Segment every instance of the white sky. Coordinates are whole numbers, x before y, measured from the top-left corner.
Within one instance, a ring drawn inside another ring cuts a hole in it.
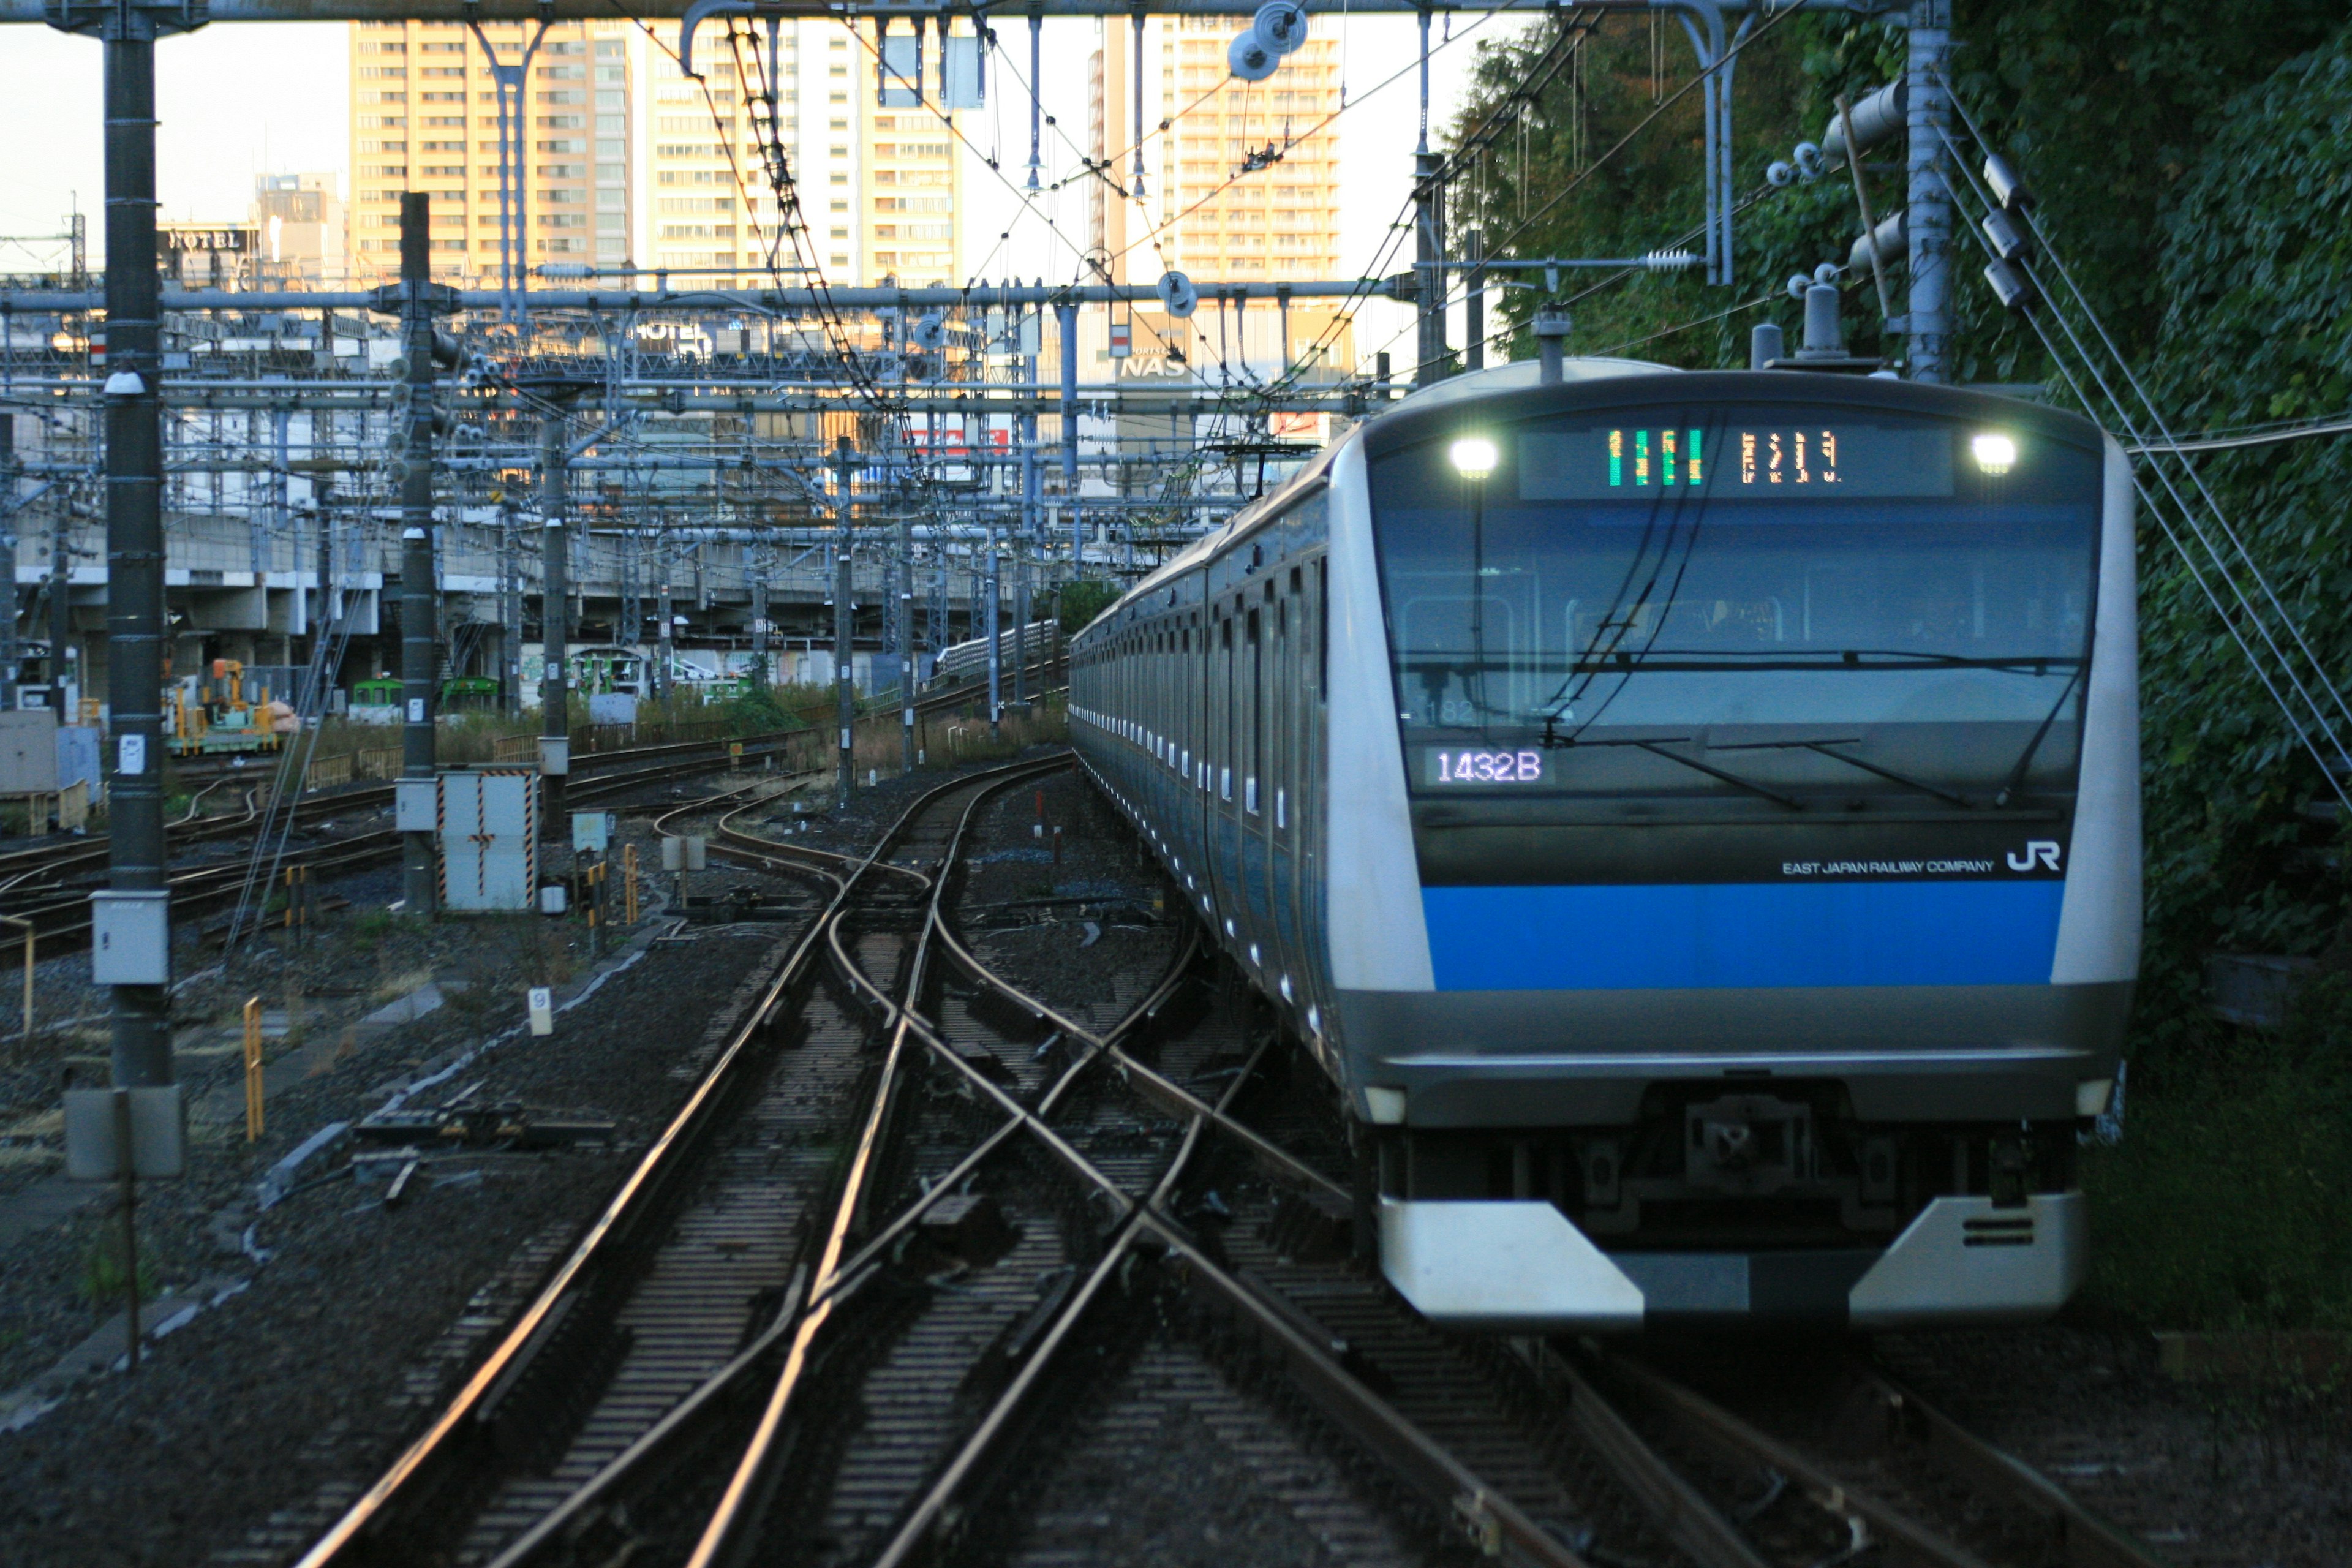
[[[189,36],[167,38],[157,46],[159,193],[167,222],[243,217],[257,174],[349,170],[346,42],[343,24],[215,24]],[[0,164],[0,236],[58,235],[76,203],[88,217],[93,260],[103,232],[100,44],[36,26],[0,26],[0,143],[14,154]],[[1370,267],[1409,191],[1417,120],[1413,20],[1396,16],[1339,18],[1322,10],[1314,26],[1345,28],[1349,110],[1341,119],[1343,270],[1351,275]],[[1091,21],[1056,21],[1045,26],[1046,110],[1080,145],[1087,122],[1086,61],[1096,35]],[[1026,99],[1006,74],[991,79],[992,110],[967,118],[966,133],[984,146],[1000,114],[1004,168],[1018,181],[1027,155]],[[1067,278],[1072,254],[1031,220],[989,273]],[[1456,41],[1433,58],[1432,123],[1447,121],[1471,58],[1472,18],[1455,24]],[[1001,232],[1018,204],[1002,186],[991,201],[983,180],[967,184],[969,233]],[[1402,306],[1375,301],[1360,320],[1359,351],[1367,356],[1406,321]],[[1076,185],[1047,205],[1063,232],[1083,244],[1085,212]],[[1026,23],[1005,17],[999,37],[1026,75]],[[49,258],[0,247],[0,272]],[[1496,21],[1478,30],[1485,37],[1518,24]]]

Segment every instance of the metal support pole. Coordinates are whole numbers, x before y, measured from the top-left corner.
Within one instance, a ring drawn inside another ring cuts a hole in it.
[[[436,639],[438,602],[434,569],[433,522],[433,460],[434,327],[428,295],[430,280],[429,195],[410,191],[402,196],[400,246],[404,331],[405,428],[400,431],[403,534],[402,594],[402,669],[404,702],[403,778],[429,781],[436,775]],[[409,913],[428,916],[436,911],[436,875],[435,834],[419,830],[403,835],[404,895]]]
[[[75,718],[68,702],[68,679],[71,668],[67,656],[71,645],[70,582],[70,543],[73,508],[69,490],[59,493],[53,510],[49,618],[51,704],[60,726],[71,723]]]
[[[657,608],[660,624],[656,643],[655,656],[656,668],[651,689],[657,698],[666,700],[672,694],[672,667],[674,656],[674,637],[675,605],[669,562],[666,553],[657,563],[660,581],[657,595]]]
[[[1061,304],[1056,310],[1060,342],[1062,431],[1061,458],[1066,503],[1068,508],[1072,543],[1071,577],[1075,582],[1082,572],[1084,528],[1079,501],[1077,410],[1078,353],[1076,304]]]
[[[15,521],[18,464],[15,446],[16,416],[0,410],[0,560],[5,560],[7,571],[5,612],[0,615],[0,709],[14,710],[17,706],[16,690],[19,662],[16,576],[17,538]]]
[[[997,523],[992,517],[987,526],[985,632],[987,650],[990,721],[992,740],[1000,736],[1003,707],[1000,561]]]
[[[756,685],[765,687],[772,683],[774,677],[769,667],[769,587],[762,561],[755,556],[750,566],[751,576],[750,589],[752,620],[753,679]]]
[[[108,697],[113,775],[110,784],[110,882],[114,890],[159,892],[167,888],[162,775],[162,698],[165,620],[155,174],[154,25],[150,15],[127,5],[108,11],[104,24],[106,295],[109,353],[104,409],[108,576]],[[173,1077],[167,984],[127,984],[113,987],[111,1068],[114,1088],[169,1084]]]
[[[502,686],[504,712],[509,719],[519,719],[523,710],[522,671],[523,612],[520,541],[517,536],[519,524],[511,506],[502,505],[500,521],[500,598],[504,676]]]
[[[1486,324],[1485,318],[1486,275],[1484,266],[1473,266],[1465,283],[1465,370],[1474,372],[1486,368]],[[1469,229],[1464,235],[1465,258],[1475,264],[1485,260],[1483,229]]]
[[[836,528],[834,658],[838,735],[836,802],[839,808],[847,809],[854,787],[854,588],[855,486],[856,457],[846,436],[837,437],[834,463],[836,479],[835,503]]]
[[[1937,384],[1946,380],[1948,327],[1947,306],[1951,226],[1950,196],[1942,170],[1942,148],[1949,117],[1943,77],[1949,51],[1950,0],[1912,0],[1909,11],[1907,77],[1907,199],[1905,226],[1908,254],[1908,294],[1906,321],[1908,378]]]
[[[1042,149],[1041,104],[1042,37],[1043,13],[1034,11],[1030,17],[1030,68],[1029,71],[1031,149],[1028,165],[1027,189],[1032,192],[1041,191]]]
[[[1139,202],[1146,196],[1145,130],[1144,93],[1146,82],[1145,65],[1145,27],[1147,14],[1139,2],[1129,19],[1132,37],[1132,73],[1130,81],[1133,154],[1129,198]]]
[[[902,724],[902,772],[911,773],[916,766],[916,712],[914,692],[916,668],[914,636],[915,614],[913,585],[913,522],[911,510],[902,502],[898,521],[897,554],[898,615],[898,688],[900,695]]]
[[[569,837],[564,797],[569,767],[568,577],[566,419],[561,403],[541,414],[540,434],[542,591],[541,769],[545,808],[541,824],[545,837]]]
[[[1438,176],[1444,162],[1441,156],[1425,149],[1416,154],[1413,200],[1415,213],[1417,348],[1413,384],[1417,387],[1427,386],[1445,377],[1447,367],[1445,302],[1447,289],[1445,269],[1442,185]]]
[[[1032,409],[1021,416],[1022,523],[1013,543],[1013,704],[1024,709],[1027,701],[1026,637],[1031,615],[1027,565],[1029,543],[1037,536],[1041,479],[1038,447],[1038,423],[1034,403],[1040,384],[1039,355],[1024,354],[1024,380],[1032,399]]]

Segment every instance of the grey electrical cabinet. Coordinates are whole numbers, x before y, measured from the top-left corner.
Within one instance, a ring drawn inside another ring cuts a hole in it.
[[[536,772],[507,768],[446,773],[440,778],[440,874],[442,908],[454,911],[527,911],[535,906],[541,780]]]
[[[47,710],[0,710],[0,795],[53,794],[59,788],[56,714]]]

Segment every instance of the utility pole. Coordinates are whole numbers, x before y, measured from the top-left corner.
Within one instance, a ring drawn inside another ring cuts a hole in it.
[[[68,700],[68,679],[71,668],[67,656],[71,646],[70,548],[73,511],[70,489],[60,489],[53,508],[52,556],[49,589],[50,654],[48,662],[52,706],[60,727],[73,722],[75,716]]]
[[[1429,48],[1430,12],[1426,7],[1418,14],[1419,43],[1420,132],[1415,158],[1413,200],[1415,216],[1417,337],[1416,364],[1412,383],[1416,388],[1433,384],[1446,375],[1444,240],[1442,184],[1438,177],[1445,160],[1431,150],[1428,135],[1430,92]]]
[[[916,766],[916,734],[913,567],[913,522],[909,497],[900,496],[897,533],[898,620],[898,675],[902,721],[902,773],[911,774]]]
[[[1486,327],[1485,317],[1486,274],[1483,265],[1474,265],[1468,276],[1465,293],[1465,370],[1474,372],[1486,368]],[[1475,264],[1483,263],[1485,258],[1483,230],[1471,228],[1464,234],[1465,258]]]
[[[656,670],[652,687],[655,696],[666,700],[672,692],[672,662],[674,655],[674,624],[675,613],[670,563],[666,549],[657,560],[660,581],[657,595],[657,606],[660,624],[656,647]]]
[[[1037,535],[1040,487],[1037,416],[1034,408],[1040,384],[1039,354],[1032,351],[1024,354],[1024,378],[1029,396],[1029,409],[1021,417],[1021,452],[1022,501],[1021,522],[1013,542],[1013,601],[1014,629],[1013,686],[1014,706],[1025,711],[1027,704],[1026,637],[1031,613],[1027,571],[1027,546]],[[1035,318],[1037,330],[1042,331],[1042,312]]]
[[[750,562],[754,684],[763,689],[772,682],[773,677],[769,668],[769,589],[764,563],[755,552]]]
[[[14,710],[17,707],[16,690],[19,662],[16,626],[17,616],[16,577],[17,535],[15,522],[18,467],[16,445],[16,416],[0,410],[0,559],[5,562],[7,571],[5,612],[0,615],[0,709]]]
[[[1446,327],[1443,187],[1438,176],[1444,163],[1442,156],[1428,150],[1425,143],[1415,158],[1413,197],[1415,216],[1417,342],[1413,385],[1423,388],[1446,377],[1448,354]]]
[[[1062,465],[1066,499],[1072,532],[1071,578],[1074,583],[1082,574],[1084,526],[1079,506],[1078,448],[1076,401],[1078,354],[1076,304],[1064,304],[1057,307],[1061,364]],[[1244,337],[1243,352],[1247,353]]]
[[[503,712],[509,719],[519,718],[522,711],[522,595],[517,516],[511,503],[502,500],[500,507],[499,563],[500,578],[499,604],[502,631],[504,679],[501,682]]]
[[[853,564],[856,454],[846,435],[837,437],[834,463],[836,479],[835,503],[836,528],[834,658],[838,733],[837,807],[846,810],[854,789],[854,697],[852,677],[854,651]]]
[[[405,425],[399,432],[403,526],[402,662],[404,709],[403,778],[430,782],[436,777],[436,642],[437,605],[434,569],[433,515],[434,324],[430,289],[429,195],[410,191],[402,196],[400,254],[404,373],[394,416]],[[437,887],[435,834],[418,829],[404,834],[404,894],[409,913],[429,917],[436,912]]]
[[[1000,560],[997,521],[992,512],[987,523],[985,636],[987,639],[989,708],[992,739],[1000,738],[1003,710],[1003,678]]]
[[[567,395],[557,395],[540,418],[543,651],[541,763],[544,792],[542,832],[547,837],[568,837],[565,811],[565,786],[569,770],[568,584],[568,540],[565,525],[567,455],[566,439]]]
[[[106,301],[109,374],[103,387],[108,573],[109,716],[110,727],[109,893],[118,910],[138,910],[149,918],[135,922],[162,943],[133,942],[136,977],[112,986],[112,1084],[118,1088],[170,1084],[174,1077],[169,1021],[169,912],[161,769],[164,616],[159,283],[156,245],[154,45],[159,33],[185,29],[173,13],[125,2],[109,7],[62,6],[50,13],[71,31],[96,32],[103,41]]]
[[[1947,305],[1951,240],[1951,199],[1943,172],[1944,138],[1949,118],[1944,75],[1949,54],[1950,0],[1912,0],[1909,9],[1906,76],[1907,193],[1905,223],[1909,279],[1906,324],[1908,342],[1906,373],[1909,379],[1931,384],[1946,381],[1949,326]]]

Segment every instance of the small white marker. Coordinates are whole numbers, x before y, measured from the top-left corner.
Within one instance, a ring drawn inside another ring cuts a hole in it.
[[[553,1026],[551,987],[530,987],[527,993],[529,1020],[531,1034],[535,1037],[551,1036]]]

